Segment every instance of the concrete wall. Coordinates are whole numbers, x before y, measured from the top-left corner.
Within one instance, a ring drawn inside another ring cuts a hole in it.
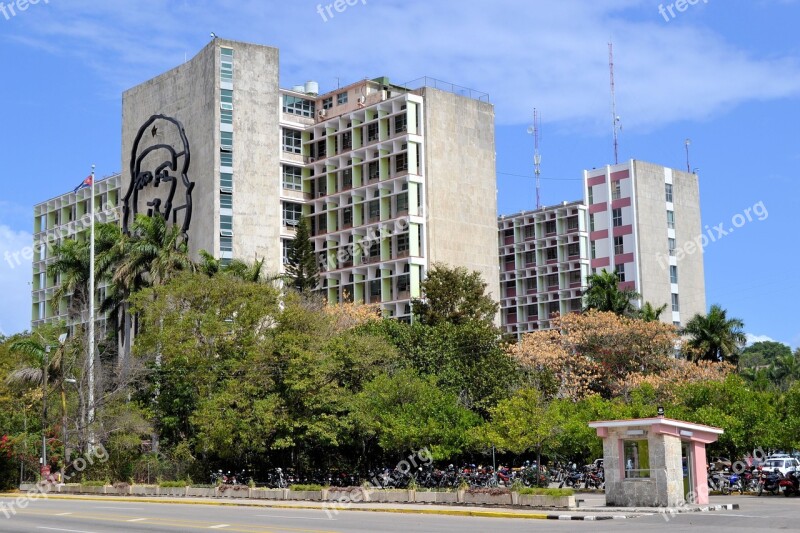
[[[670,279],[665,183],[667,178],[671,176],[673,187],[673,208],[675,215],[675,238],[678,251],[685,249],[687,243],[696,239],[702,232],[698,183],[696,175],[641,161],[633,161],[633,172],[635,179],[635,198],[638,229],[638,248],[641,283],[639,290],[645,300],[657,307],[667,303],[667,309],[662,315],[662,321],[673,323],[671,300],[672,289]],[[683,326],[697,313],[706,314],[703,251],[698,249],[693,253],[677,257],[678,277],[678,291],[680,303],[680,321]]]
[[[191,156],[189,179],[194,182],[192,223],[189,233],[189,241],[193,256],[197,257],[197,250],[204,249],[212,252],[218,248],[218,225],[215,215],[215,208],[218,188],[215,173],[218,157],[217,141],[218,135],[217,104],[217,82],[219,75],[216,65],[216,45],[212,42],[187,62],[123,93],[122,110],[122,165],[121,169],[122,197],[126,194],[131,182],[130,167],[131,151],[139,127],[153,114],[164,114],[175,118],[183,123],[190,146]],[[179,138],[172,128],[160,129],[155,138],[148,131],[145,135],[143,144],[147,146],[157,143],[178,144]],[[164,191],[163,186],[158,189],[150,187],[141,192],[138,210],[146,212],[145,203]]]
[[[424,92],[425,101],[426,163],[426,215],[428,227],[426,247],[431,263],[439,262],[480,272],[487,285],[487,292],[498,302],[500,297],[497,237],[497,221],[494,112],[492,104],[425,87]]]

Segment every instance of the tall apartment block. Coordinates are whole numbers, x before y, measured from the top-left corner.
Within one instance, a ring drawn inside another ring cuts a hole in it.
[[[578,201],[555,206],[499,217],[499,247],[501,322],[505,333],[521,335],[533,331],[550,328],[550,320],[554,314],[564,315],[582,310],[582,293],[585,289],[589,272],[589,237],[587,225],[587,209],[583,202]]]
[[[435,79],[398,87],[384,78],[357,82],[323,95],[314,82],[282,89],[279,82],[279,54],[276,48],[215,38],[190,61],[122,93],[122,171],[118,179],[120,199],[133,196],[140,214],[173,204],[173,222],[184,220],[191,205],[191,221],[187,233],[190,251],[196,259],[201,248],[221,259],[264,260],[264,272],[282,272],[295,227],[303,216],[309,221],[315,249],[320,259],[322,290],[330,302],[352,301],[379,304],[387,316],[409,319],[411,298],[420,296],[420,284],[432,264],[439,262],[480,271],[493,297],[499,296],[499,275],[496,251],[496,194],[494,112],[487,95],[454,87],[440,90]],[[194,183],[190,203],[172,199],[169,183],[155,181],[132,192],[130,167],[160,169],[172,156],[188,164],[188,180]],[[154,115],[177,118],[184,131],[165,121],[149,122]]]
[[[657,307],[667,304],[667,312],[662,315],[662,320],[683,326],[696,313],[706,313],[703,254],[701,249],[692,254],[678,254],[675,250],[683,250],[686,243],[694,240],[703,233],[701,222],[698,175],[632,159],[625,163],[584,172],[584,192],[589,215],[591,266],[593,273],[605,270],[617,272],[621,287],[634,289],[641,294],[643,300]]]
[[[47,273],[47,267],[55,260],[52,247],[69,237],[88,241],[91,227],[91,188],[86,188],[64,194],[38,204],[34,208],[34,250],[32,280],[32,301],[31,318],[32,328],[46,323],[63,322],[69,326],[73,325],[69,316],[70,298],[63,298],[58,302],[53,301],[54,294],[60,285],[60,279]],[[120,175],[113,175],[96,181],[94,201],[95,219],[100,222],[113,222],[119,220],[120,212]],[[105,298],[105,287],[99,284],[96,298],[97,304]],[[84,322],[89,317],[82,317],[75,322]],[[81,180],[77,177],[73,180],[77,183]]]

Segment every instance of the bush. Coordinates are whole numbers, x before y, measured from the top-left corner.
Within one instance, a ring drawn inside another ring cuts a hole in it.
[[[498,495],[509,494],[510,490],[504,487],[476,487],[465,490],[468,494],[488,494],[494,496]]]
[[[164,488],[183,488],[188,485],[187,481],[183,480],[179,481],[163,481],[159,483],[159,487]]]
[[[290,486],[290,490],[297,491],[318,491],[323,490],[323,486],[318,484],[295,484]]]
[[[574,490],[567,488],[542,488],[526,487],[518,490],[520,495],[537,495],[555,497],[574,496]]]

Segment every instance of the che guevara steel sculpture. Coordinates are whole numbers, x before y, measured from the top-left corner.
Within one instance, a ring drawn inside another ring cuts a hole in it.
[[[190,149],[184,128],[180,121],[174,118],[159,114],[150,117],[139,129],[133,144],[130,163],[130,172],[131,180],[123,201],[123,232],[128,234],[130,225],[139,212],[139,193],[149,187],[158,188],[163,185],[163,194],[157,195],[146,203],[148,217],[159,216],[166,220],[178,225],[179,215],[184,215],[180,225],[184,240],[188,238],[188,230],[190,226],[192,213],[192,191],[195,184],[189,179]],[[142,142],[145,134],[149,132],[154,139],[160,131],[166,134],[172,127],[176,128],[179,139],[178,146],[158,142],[148,145]],[[174,204],[182,202],[181,206]]]

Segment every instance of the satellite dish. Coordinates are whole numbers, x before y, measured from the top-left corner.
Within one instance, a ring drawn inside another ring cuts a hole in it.
[[[527,128],[527,133],[529,134],[533,134],[535,131],[534,127],[532,126],[531,126]]]

